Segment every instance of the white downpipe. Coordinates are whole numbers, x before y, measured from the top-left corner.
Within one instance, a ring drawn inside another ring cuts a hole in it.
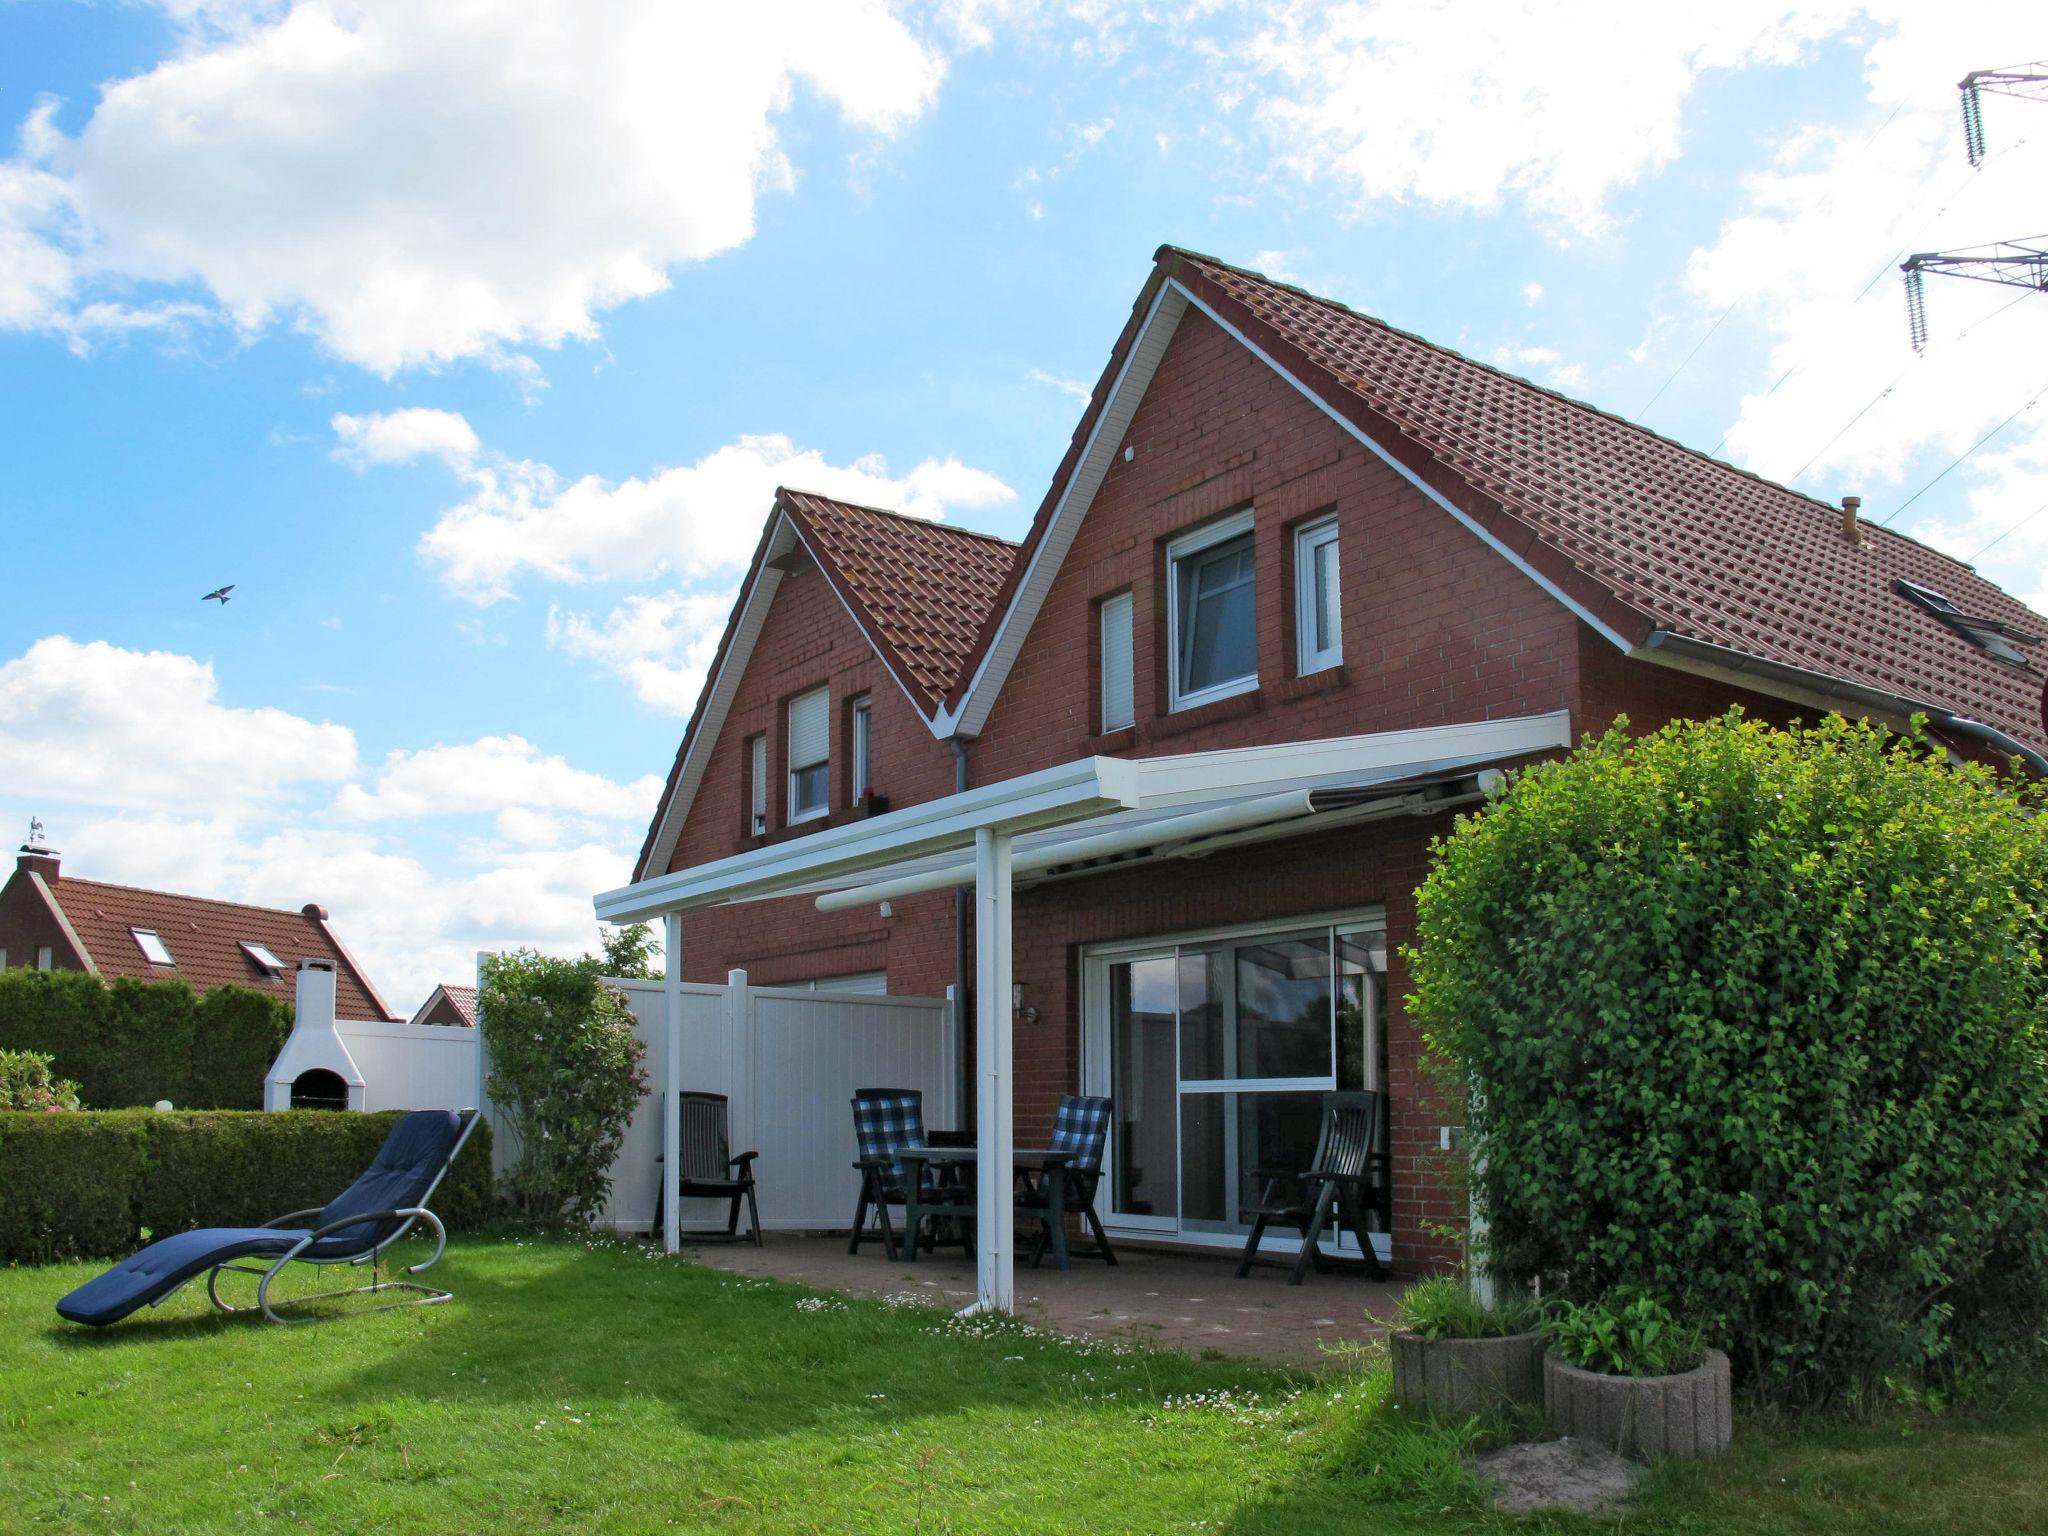
[[[1307,790],[1292,790],[1242,802],[1051,844],[1016,856],[1012,862],[1014,875],[1034,874],[1061,865],[1307,815],[1312,811]],[[845,910],[903,896],[968,884],[976,879],[978,864],[950,865],[899,878],[821,894],[814,900],[818,910],[827,912]]]
[[[977,985],[977,1229],[978,1309],[1014,1313],[1014,1209],[1011,1186],[1014,1149],[1014,1106],[1012,1062],[1012,879],[1010,834],[985,827],[976,829],[975,858]]]
[[[678,1103],[681,1084],[683,997],[682,988],[681,913],[673,910],[664,915],[664,1096],[662,1108],[663,1177],[663,1245],[668,1254],[677,1252],[680,1244],[680,1160]]]

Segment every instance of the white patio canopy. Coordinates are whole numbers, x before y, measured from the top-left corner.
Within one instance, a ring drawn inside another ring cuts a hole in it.
[[[1478,791],[1456,783],[1492,765],[1570,746],[1569,718],[1562,712],[1396,732],[1139,759],[1090,757],[649,879],[598,895],[596,915],[606,922],[665,921],[669,1077],[663,1102],[672,1108],[680,1091],[683,911],[809,893],[826,910],[877,902],[895,895],[972,883],[976,897],[978,1306],[1009,1311],[1014,1303],[1014,1215],[1010,1184],[1014,1148],[1011,1033],[1012,893],[1017,883],[1087,872],[1103,864],[1267,840],[1338,823],[1437,808]],[[665,1247],[679,1245],[677,1116],[664,1113]]]

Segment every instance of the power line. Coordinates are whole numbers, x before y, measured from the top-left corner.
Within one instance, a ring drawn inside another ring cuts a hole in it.
[[[2030,512],[1977,550],[1970,556],[1968,562],[1973,564],[1992,548],[2033,521],[2048,510],[2048,501]]]
[[[1895,518],[1989,441],[2020,415],[2048,394],[2048,384],[2041,389],[1940,472],[1879,522],[1879,526],[1888,526]]]

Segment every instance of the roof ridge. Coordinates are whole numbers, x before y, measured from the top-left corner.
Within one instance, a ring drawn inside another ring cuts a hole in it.
[[[194,901],[287,917],[314,921],[300,908],[281,908],[223,898],[170,891],[61,874],[52,885],[53,894],[74,886],[89,886],[181,900]]]
[[[1241,265],[1170,242],[1159,248],[1260,282],[1415,343],[1655,439],[1705,463],[1801,499],[1830,514],[1839,516],[1841,508],[1812,494],[1716,456],[1640,422],[1437,341],[1338,300]],[[1867,534],[1882,533],[1925,550],[1974,572],[1974,565],[1883,523],[1865,522],[1860,525]]]
[[[777,486],[777,497],[792,495],[803,496],[851,510],[889,518],[923,528],[955,533],[1016,549],[1021,547],[1020,541],[1009,540],[999,535],[936,519],[921,518],[898,510],[850,501],[844,498],[795,486]]]

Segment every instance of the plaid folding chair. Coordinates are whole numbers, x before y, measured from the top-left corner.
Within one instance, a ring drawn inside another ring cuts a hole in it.
[[[867,1231],[871,1209],[878,1220],[886,1254],[895,1252],[895,1241],[887,1207],[907,1204],[903,1165],[896,1155],[902,1147],[926,1145],[921,1091],[912,1089],[858,1089],[851,1100],[858,1156],[853,1165],[861,1176],[848,1253],[856,1254]]]
[[[1066,1209],[1076,1214],[1095,1240],[1094,1254],[1114,1267],[1117,1261],[1095,1207],[1112,1113],[1112,1101],[1108,1097],[1070,1094],[1061,1096],[1048,1148],[1073,1154],[1065,1168],[1067,1183]],[[1019,1210],[1039,1217],[1039,1229],[1031,1262],[1036,1269],[1052,1239],[1047,1195],[1042,1183],[1023,1179],[1018,1196]]]

